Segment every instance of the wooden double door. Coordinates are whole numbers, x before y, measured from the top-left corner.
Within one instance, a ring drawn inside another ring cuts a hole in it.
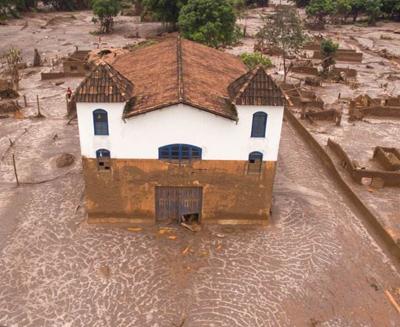
[[[183,215],[195,215],[197,214],[200,219],[202,206],[202,187],[173,187],[157,186],[155,190],[155,196],[156,218],[157,220],[162,222],[174,220],[179,221]]]

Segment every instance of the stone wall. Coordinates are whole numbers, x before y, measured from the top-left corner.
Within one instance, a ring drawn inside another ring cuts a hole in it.
[[[147,223],[155,223],[155,186],[201,186],[203,190],[203,204],[201,216],[202,223],[266,223],[269,217],[272,199],[272,189],[275,172],[275,162],[263,162],[262,172],[258,174],[247,174],[247,161],[232,161],[202,160],[182,165],[156,160],[135,160],[111,159],[111,171],[98,171],[96,159],[83,158],[84,175],[86,186],[86,206],[88,214],[89,222],[124,222]]]

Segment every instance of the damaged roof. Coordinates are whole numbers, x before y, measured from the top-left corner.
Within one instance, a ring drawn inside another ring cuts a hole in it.
[[[237,114],[234,104],[257,104],[282,105],[282,95],[279,89],[261,67],[249,73],[240,58],[179,37],[167,39],[157,44],[137,49],[129,53],[116,57],[112,64],[113,74],[121,76],[120,80],[124,79],[125,88],[117,87],[124,90],[125,96],[120,98],[126,99],[130,90],[132,94],[124,101],[129,101],[124,111],[124,117],[130,117],[180,103],[186,104],[226,118],[237,120]],[[81,99],[85,99],[86,90],[80,88]],[[101,93],[102,89],[91,92],[97,94]],[[255,99],[251,102],[251,97],[261,97]],[[92,82],[92,86],[100,83]],[[131,82],[128,86],[126,81]],[[272,96],[270,100],[265,99]]]
[[[133,92],[133,84],[126,78],[107,63],[101,63],[92,71],[90,75],[83,80],[76,90],[75,93],[76,102],[93,102],[97,103],[118,102],[125,102],[131,99]]]

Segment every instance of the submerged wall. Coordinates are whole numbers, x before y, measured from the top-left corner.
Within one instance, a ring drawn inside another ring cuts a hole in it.
[[[155,223],[155,186],[202,186],[203,194],[201,218],[201,223],[232,223],[237,224],[266,223],[268,219],[272,202],[272,189],[276,166],[276,162],[272,161],[263,162],[261,172],[254,174],[247,174],[248,161],[212,160],[200,160],[182,165],[149,159],[111,159],[111,171],[98,171],[96,159],[83,158],[84,175],[86,186],[86,206],[89,222],[120,222]]]

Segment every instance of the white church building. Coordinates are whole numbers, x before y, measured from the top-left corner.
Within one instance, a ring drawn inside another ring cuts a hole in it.
[[[82,158],[86,188],[86,206],[89,222],[153,223],[179,220],[190,217],[201,222],[235,224],[267,223],[272,203],[272,192],[278,154],[284,107],[282,93],[270,76],[260,67],[248,71],[240,59],[232,55],[181,38],[170,38],[156,44],[137,49],[127,54],[116,57],[112,64],[102,63],[83,81],[75,92]]]

